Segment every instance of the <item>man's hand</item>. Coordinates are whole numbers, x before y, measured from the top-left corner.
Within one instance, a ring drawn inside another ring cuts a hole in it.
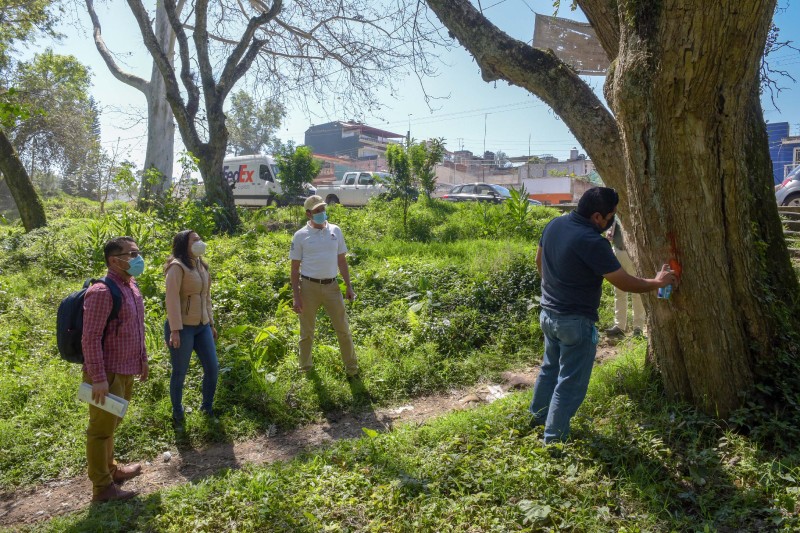
[[[346,299],[351,302],[355,300],[356,298],[356,294],[353,289],[351,285],[348,284],[346,287]]]
[[[655,279],[658,283],[658,287],[664,287],[668,285],[672,285],[675,289],[679,283],[679,279],[669,267],[669,265],[665,264],[657,275]]]
[[[302,302],[300,296],[294,296],[293,301],[293,310],[298,314],[302,313],[303,307]]]
[[[170,331],[169,346],[175,349],[180,348],[181,341],[180,340],[180,330]]]
[[[105,405],[105,397],[109,391],[109,386],[107,380],[97,383],[93,383],[92,388],[92,399],[95,403],[99,403],[101,405]]]
[[[147,380],[149,376],[149,364],[147,360],[143,361],[142,371],[139,380],[142,382],[148,381]]]
[[[216,341],[218,338],[218,333],[215,327],[213,326],[211,326],[211,330],[214,341]]]

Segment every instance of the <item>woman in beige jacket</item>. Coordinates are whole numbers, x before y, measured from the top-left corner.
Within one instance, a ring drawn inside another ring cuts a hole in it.
[[[182,404],[183,388],[192,352],[196,352],[203,368],[202,397],[201,411],[213,418],[213,403],[218,377],[218,363],[215,344],[217,333],[214,327],[210,291],[210,278],[208,266],[202,259],[207,246],[193,230],[184,230],[175,235],[172,246],[172,254],[165,264],[167,320],[165,324],[165,339],[170,350],[172,371],[170,381],[170,395],[173,413],[173,419],[177,426],[182,426],[184,421],[184,409]]]

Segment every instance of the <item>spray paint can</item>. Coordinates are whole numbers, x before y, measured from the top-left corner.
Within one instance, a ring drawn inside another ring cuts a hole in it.
[[[657,290],[657,298],[662,299],[670,299],[672,292],[672,285],[670,284]]]

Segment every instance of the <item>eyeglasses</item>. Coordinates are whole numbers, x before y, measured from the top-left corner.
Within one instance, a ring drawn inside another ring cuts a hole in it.
[[[131,252],[126,252],[118,254],[114,254],[113,257],[117,257],[128,256],[132,258],[135,258],[142,255],[140,251],[129,251]]]

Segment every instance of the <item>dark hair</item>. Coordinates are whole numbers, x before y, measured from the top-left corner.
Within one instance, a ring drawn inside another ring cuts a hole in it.
[[[580,199],[576,210],[579,215],[588,218],[594,213],[598,213],[602,216],[605,217],[615,209],[619,201],[619,197],[617,193],[614,189],[605,187],[594,187],[585,191]]]
[[[188,229],[181,231],[174,236],[172,244],[172,254],[168,258],[165,267],[165,271],[174,259],[178,259],[184,265],[191,270],[195,268],[189,252],[189,240],[192,233],[196,233],[194,230]],[[207,268],[207,264],[200,259],[200,263]]]
[[[135,243],[134,239],[130,237],[126,236],[116,237],[106,242],[104,246],[104,257],[106,265],[108,264],[109,257],[116,255],[124,249],[124,243],[126,242]]]

